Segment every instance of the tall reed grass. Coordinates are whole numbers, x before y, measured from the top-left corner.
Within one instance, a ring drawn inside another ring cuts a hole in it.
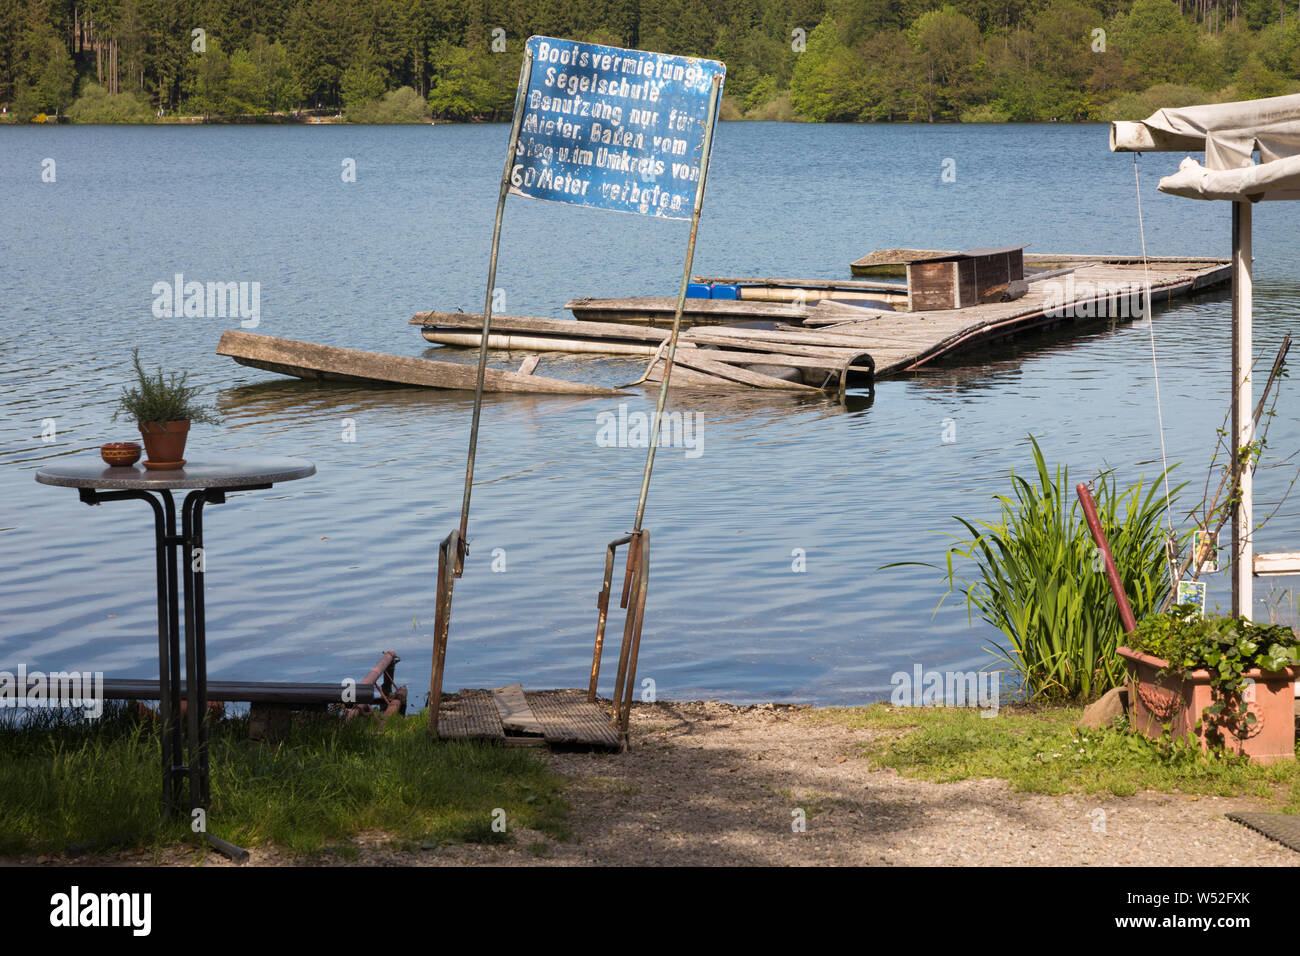
[[[1030,437],[1035,468],[1031,479],[1011,472],[1012,494],[995,496],[1001,512],[997,521],[974,521],[956,516],[966,533],[945,553],[949,593],[962,593],[972,618],[975,612],[1004,635],[1006,644],[994,642],[998,654],[1022,677],[1028,696],[1045,699],[1089,699],[1120,683],[1124,670],[1114,651],[1122,641],[1122,627],[1099,552],[1091,536],[1065,466],[1050,471],[1037,441]],[[1129,601],[1138,620],[1158,610],[1171,588],[1171,570],[1166,554],[1166,501],[1162,492],[1164,475],[1119,489],[1112,471],[1102,471],[1092,483],[1097,510]],[[1172,500],[1182,485],[1169,492]]]

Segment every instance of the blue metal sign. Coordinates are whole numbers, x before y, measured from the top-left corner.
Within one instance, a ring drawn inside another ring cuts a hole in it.
[[[693,209],[706,127],[717,117],[709,111],[714,76],[724,77],[726,67],[720,62],[534,36],[526,42],[531,61],[518,140],[510,171],[510,194],[671,219],[690,219]]]

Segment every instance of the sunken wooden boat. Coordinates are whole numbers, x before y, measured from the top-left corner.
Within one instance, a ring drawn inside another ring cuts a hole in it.
[[[477,372],[476,365],[385,354],[278,338],[228,329],[223,334],[216,351],[243,365],[303,379],[474,391]],[[576,395],[613,395],[622,393],[598,386],[535,375],[527,371],[512,371],[490,368],[485,370],[484,391]],[[534,363],[526,361],[525,368],[531,368]]]

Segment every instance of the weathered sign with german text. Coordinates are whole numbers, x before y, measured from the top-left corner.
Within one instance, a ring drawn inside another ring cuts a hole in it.
[[[521,196],[673,219],[690,219],[699,176],[705,130],[714,117],[708,115],[713,79],[726,73],[720,62],[534,36],[526,43],[532,57],[517,146],[510,173],[510,193]]]

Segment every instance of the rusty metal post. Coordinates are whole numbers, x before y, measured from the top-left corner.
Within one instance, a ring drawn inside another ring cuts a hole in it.
[[[631,644],[627,668],[626,686],[622,699],[622,710],[619,722],[620,730],[625,747],[628,739],[632,698],[636,688],[636,678],[640,644],[644,619],[648,588],[649,566],[649,532],[643,529],[638,554],[638,562],[635,599],[627,615],[633,622],[629,637]]]
[[[1118,606],[1125,635],[1131,632],[1138,626],[1116,567],[1090,491],[1085,483],[1079,483],[1076,487],[1076,493],[1082,505],[1086,520],[1095,542],[1103,557],[1107,578]]]
[[[437,738],[440,705],[448,634],[452,591],[455,577],[452,553],[453,549],[459,550],[459,533],[453,530],[442,542],[439,549],[438,588],[435,616],[435,631],[429,697],[429,735]]]
[[[597,699],[597,691],[607,619],[608,608],[617,548],[631,541],[630,537],[624,537],[611,542],[607,547],[606,562],[602,589],[598,596],[597,605],[599,611],[597,632],[595,641],[588,697],[589,702],[595,703]]]
[[[633,575],[632,586],[624,605],[627,609],[615,683],[612,721],[626,738],[630,716],[630,709],[635,686],[635,680],[648,586],[649,550],[649,531],[643,530],[634,535],[629,547],[627,561]]]

